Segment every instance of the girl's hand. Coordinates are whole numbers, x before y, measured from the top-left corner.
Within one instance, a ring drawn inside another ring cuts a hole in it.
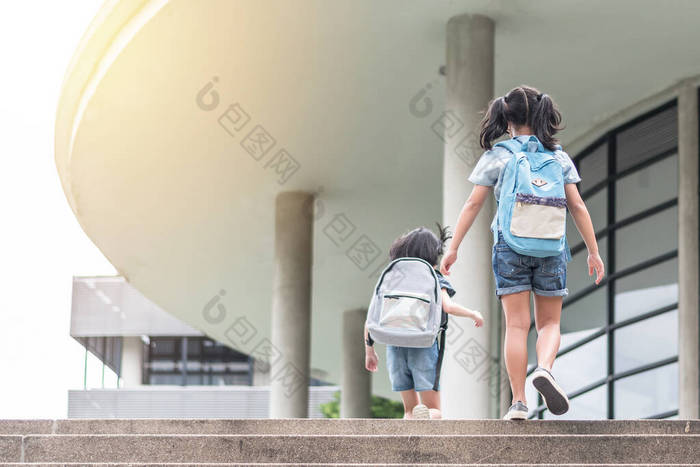
[[[596,275],[595,284],[598,285],[603,278],[605,274],[605,270],[603,261],[598,253],[589,253],[587,260],[588,267],[589,271],[589,276],[592,276],[595,270]]]
[[[373,347],[367,346],[365,348],[366,351],[365,354],[365,366],[368,371],[375,372],[377,371],[378,363],[378,357]]]
[[[444,255],[441,261],[440,272],[444,275],[449,275],[450,273],[451,266],[456,262],[457,258],[457,250],[448,250]]]
[[[474,315],[472,319],[474,320],[474,326],[478,328],[483,326],[484,320],[483,316],[482,315],[479,311],[473,311]]]

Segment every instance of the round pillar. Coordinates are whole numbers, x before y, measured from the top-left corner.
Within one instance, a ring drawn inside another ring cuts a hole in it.
[[[271,326],[272,348],[269,353],[270,361],[270,407],[269,414],[271,418],[304,418],[308,416],[308,395],[310,360],[311,285],[313,214],[308,206],[313,206],[313,194],[299,191],[280,193],[276,199],[275,210],[275,246]]]
[[[469,307],[481,311],[485,318],[485,326],[477,330],[468,319],[451,317],[441,380],[443,414],[447,418],[488,418],[498,406],[498,388],[493,386],[494,370],[498,381],[498,361],[490,358],[492,351],[490,346],[491,324],[495,318],[491,265],[492,236],[489,228],[494,212],[494,201],[489,199],[460,246],[458,261],[449,278],[458,293],[454,299]],[[479,132],[480,112],[486,108],[494,93],[494,22],[489,18],[478,15],[460,15],[450,19],[447,25],[447,51],[446,70],[447,88],[446,105],[443,121],[445,144],[443,174],[443,220],[446,225],[454,226],[459,214],[473,187],[468,178],[482,152],[479,146]]]
[[[364,341],[364,327],[367,310],[361,309],[344,311],[342,323],[343,347],[342,352],[343,370],[341,384],[341,401],[340,414],[341,418],[371,418],[371,373],[365,369]]]

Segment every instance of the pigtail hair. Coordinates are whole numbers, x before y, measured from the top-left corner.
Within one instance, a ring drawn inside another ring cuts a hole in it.
[[[448,240],[452,238],[452,234],[449,231],[449,226],[443,226],[438,222],[436,222],[437,227],[438,231],[439,247],[438,252],[438,256],[442,256],[444,249],[445,244]]]
[[[492,142],[507,132],[508,126],[508,122],[507,118],[508,108],[505,97],[501,97],[492,100],[480,124],[480,144],[483,149],[492,149]]]
[[[531,126],[534,133],[544,147],[550,150],[554,150],[555,146],[559,141],[554,136],[557,132],[561,130],[561,115],[556,105],[550,97],[546,94],[539,94],[537,97],[537,105],[531,117]]]

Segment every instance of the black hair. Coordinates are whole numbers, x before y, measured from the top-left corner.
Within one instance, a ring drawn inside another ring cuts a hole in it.
[[[544,147],[550,150],[554,150],[559,141],[553,136],[562,129],[561,114],[551,97],[530,86],[522,85],[511,90],[506,94],[491,101],[487,110],[481,122],[480,137],[480,146],[485,149],[491,149],[494,141],[507,132],[509,122],[517,127],[528,125]]]
[[[403,235],[395,240],[390,247],[389,256],[392,261],[398,258],[407,257],[411,257],[420,258],[435,266],[443,252],[445,242],[451,237],[447,227],[443,227],[438,223],[437,225],[439,236],[429,229],[425,227],[417,228]]]

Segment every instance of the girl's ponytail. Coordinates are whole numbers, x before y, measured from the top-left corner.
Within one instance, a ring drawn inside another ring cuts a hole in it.
[[[531,127],[535,135],[548,150],[553,150],[558,141],[554,136],[561,128],[561,115],[552,99],[546,94],[539,94],[537,97],[537,103],[531,117]]]
[[[481,122],[480,139],[480,144],[483,149],[491,149],[493,141],[502,135],[507,132],[508,126],[506,97],[499,97],[491,102],[485,115]]]

